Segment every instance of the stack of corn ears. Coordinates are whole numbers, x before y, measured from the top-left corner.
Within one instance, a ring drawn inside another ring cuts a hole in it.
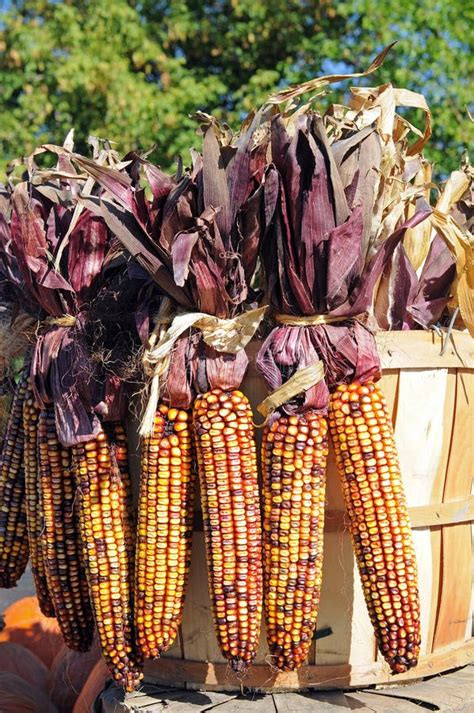
[[[207,329],[193,329],[185,314],[178,315],[187,329],[181,337],[176,321],[177,336],[161,388],[161,403],[156,405],[143,442],[135,586],[135,616],[140,651],[146,657],[159,655],[173,643],[182,615],[185,586],[189,568],[196,469],[192,466],[191,447],[194,440],[209,567],[209,582],[216,632],[222,652],[237,672],[242,673],[255,657],[259,638],[263,591],[261,558],[262,553],[256,455],[251,413],[247,398],[238,390],[249,362],[241,343],[232,346],[236,328],[245,328],[245,322],[239,323],[240,315],[257,303],[257,293],[250,287],[258,257],[264,154],[250,147],[251,133],[244,135],[236,148],[222,142],[216,123],[205,124],[202,156],[194,153],[192,169],[175,184],[152,222],[149,217],[154,208],[137,192],[131,214],[135,217],[133,234],[122,224],[116,236],[150,273],[170,301],[158,312],[153,337],[159,338],[170,322],[169,311],[201,314],[209,323]],[[114,230],[117,210],[131,210],[126,200],[117,201],[115,196],[101,202],[89,200],[88,205]],[[163,360],[153,361],[153,349],[147,356],[147,365],[152,374],[162,373]],[[153,195],[162,194],[163,177],[156,174],[150,186]],[[216,320],[236,320],[234,329],[224,325]],[[212,332],[213,326],[221,324],[224,332]],[[148,216],[140,213],[139,206],[147,206]]]
[[[67,645],[81,652],[90,648],[96,623],[102,648],[113,677],[128,689],[134,688],[140,678],[140,659],[135,652],[131,606],[131,580],[133,576],[133,541],[130,479],[128,475],[127,442],[122,424],[125,403],[123,386],[94,356],[95,329],[106,327],[96,322],[97,302],[103,303],[110,283],[115,286],[119,275],[127,272],[105,223],[83,208],[75,198],[76,171],[72,162],[62,154],[67,148],[54,147],[59,156],[57,168],[42,172],[30,158],[19,181],[8,186],[9,201],[2,217],[2,272],[22,311],[30,315],[30,348],[25,355],[25,365],[16,389],[2,449],[0,480],[2,512],[9,512],[0,525],[0,576],[4,586],[14,586],[23,572],[29,556],[40,607],[46,616],[56,616]],[[100,172],[101,158],[88,163]],[[98,191],[91,180],[88,191]]]
[[[300,99],[309,91],[318,96],[328,83],[344,77],[325,77],[275,94],[234,133],[206,114],[196,114],[203,136],[203,153],[191,152],[191,167],[171,177],[134,151],[123,158],[96,141],[92,160],[75,153],[71,134],[62,147],[41,147],[58,158],[55,169],[41,170],[30,156],[0,193],[0,286],[7,327],[20,335],[17,346],[0,337],[0,360],[24,355],[24,369],[16,379],[0,460],[0,585],[14,587],[30,559],[40,604],[46,616],[56,616],[68,646],[82,651],[90,646],[95,624],[112,677],[129,691],[139,684],[143,659],[159,657],[176,639],[182,618],[191,558],[195,495],[199,483],[213,616],[219,647],[235,672],[242,677],[256,656],[263,613],[272,665],[290,671],[304,664],[316,628],[322,573],[326,462],[332,440],[364,593],[380,651],[395,674],[416,666],[421,641],[416,563],[391,422],[377,379],[381,376],[373,329],[415,329],[447,324],[458,313],[474,336],[471,168],[453,173],[434,200],[432,169],[421,153],[430,133],[430,112],[422,96],[390,86],[352,90],[348,106],[335,105],[322,117]],[[249,362],[244,347],[256,332],[265,337],[256,362],[273,396],[265,406],[260,493],[251,408],[240,387]],[[125,425],[129,392],[142,390],[141,465],[137,510],[132,505]],[[422,109],[426,121],[421,132],[395,112],[399,105]],[[366,73],[381,66],[383,52]]]

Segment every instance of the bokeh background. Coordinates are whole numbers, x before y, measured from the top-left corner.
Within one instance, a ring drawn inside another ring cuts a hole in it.
[[[388,82],[425,93],[433,111],[434,135],[428,153],[442,175],[455,168],[474,137],[471,79],[474,75],[473,48],[474,4],[460,0],[386,0],[377,3],[372,0],[210,0],[17,0],[0,2],[0,172],[13,157],[27,153],[42,142],[61,142],[69,129],[75,126],[77,150],[86,151],[88,134],[117,140],[119,150],[153,148],[153,158],[169,169],[180,154],[186,163],[190,146],[199,146],[195,122],[188,116],[200,108],[235,125],[273,89],[329,72],[363,70],[383,47],[395,39],[400,40],[379,72],[358,82],[369,86]],[[314,104],[322,110],[335,96],[343,100],[347,83]],[[412,121],[422,123],[413,111]]]

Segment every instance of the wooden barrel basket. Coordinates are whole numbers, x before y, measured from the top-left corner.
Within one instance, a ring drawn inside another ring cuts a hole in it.
[[[474,342],[466,333],[456,332],[441,357],[441,340],[431,332],[382,332],[377,339],[384,369],[382,383],[391,408],[409,507],[418,563],[421,604],[422,649],[418,667],[404,674],[393,676],[377,650],[365,604],[344,516],[339,477],[331,458],[328,472],[324,551],[323,581],[317,631],[307,663],[298,672],[276,673],[269,664],[265,634],[262,630],[259,654],[242,684],[246,687],[272,691],[310,688],[333,689],[402,682],[436,674],[474,661],[472,539],[474,518],[473,472],[474,410]],[[202,527],[197,524],[194,535],[190,580],[180,635],[170,651],[160,660],[147,663],[145,671],[148,681],[192,689],[240,691],[241,684],[220,654],[216,641],[211,617]],[[255,407],[266,395],[265,385],[255,370],[254,359],[259,344],[251,344],[248,351],[251,363],[243,388]]]

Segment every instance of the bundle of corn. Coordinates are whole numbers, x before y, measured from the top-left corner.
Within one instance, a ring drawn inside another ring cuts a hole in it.
[[[151,423],[141,444],[141,474],[138,506],[136,543],[131,543],[135,560],[133,580],[133,613],[137,653],[144,658],[155,658],[168,649],[176,637],[182,616],[186,585],[189,572],[192,536],[195,472],[191,465],[191,421],[189,412],[162,403],[157,407],[156,400],[151,411]],[[133,181],[133,186],[121,186],[119,190],[112,190],[109,197],[121,201],[122,209],[136,206],[133,221],[144,231],[152,225],[155,238],[160,232],[164,201],[176,183],[158,168],[133,152],[129,157],[127,169]],[[161,299],[156,292],[147,290],[142,303],[129,309],[136,319],[138,330],[143,342],[148,340],[150,315],[160,306]],[[175,298],[181,297],[181,291],[173,283],[171,256],[166,251],[164,263],[150,253],[141,263],[151,273],[159,272],[160,278]],[[86,201],[88,208],[109,220],[110,228],[115,231],[114,204],[89,196]],[[100,178],[105,188],[113,185],[114,176],[106,173]],[[148,186],[153,199],[149,199],[143,185]],[[124,234],[122,230],[117,233],[119,238]]]
[[[474,307],[472,297],[474,245],[470,231],[469,206],[472,194],[472,168],[466,160],[462,170],[453,172],[447,181],[438,188],[438,193],[433,191],[433,167],[420,153],[431,135],[431,118],[428,106],[423,96],[404,89],[384,85],[376,88],[352,88],[349,107],[334,106],[325,118],[334,154],[348,195],[353,193],[351,183],[357,158],[353,153],[354,143],[375,120],[382,143],[380,170],[374,183],[376,199],[373,207],[360,195],[370,231],[373,252],[397,227],[421,209],[429,211],[429,218],[406,230],[403,239],[394,250],[392,260],[386,265],[376,293],[373,312],[380,329],[402,329],[427,328],[439,321],[442,325],[448,322],[450,313],[460,311],[465,326],[474,334]],[[415,128],[404,118],[396,113],[397,106],[415,108],[424,112],[425,124],[422,132]],[[359,164],[359,173],[365,173],[366,167],[373,171],[373,166]]]
[[[412,202],[393,195],[393,176],[402,170],[377,124],[366,121],[360,108],[351,126],[346,112],[338,123],[334,111],[324,120],[310,111],[272,118],[269,130],[272,164],[265,173],[265,191],[268,196],[262,254],[267,290],[277,325],[263,344],[256,364],[273,391],[271,403],[280,407],[265,430],[262,455],[265,469],[266,609],[269,644],[277,666],[288,670],[299,666],[306,656],[316,621],[322,551],[322,513],[317,504],[324,499],[326,413],[329,405],[329,428],[335,448],[355,550],[368,607],[380,649],[395,673],[416,665],[419,648],[419,606],[416,587],[416,567],[391,426],[376,382],[381,373],[374,337],[366,325],[375,286],[408,228],[418,225],[428,213],[420,209],[408,219]],[[283,483],[288,493],[311,480],[311,459],[298,455],[310,435],[314,485],[322,492],[291,515],[292,523],[299,511],[300,532],[290,540],[285,529]],[[281,557],[290,574],[283,587],[275,580],[276,562]],[[309,558],[303,548],[297,556],[299,540],[306,546],[308,528],[315,541]],[[307,604],[302,621],[293,614],[302,608],[293,606],[296,594]],[[295,419],[293,440],[287,438],[289,418]],[[315,574],[311,553],[318,562]],[[318,428],[305,423],[311,418]]]
[[[15,290],[22,283],[25,307],[38,317],[30,371],[31,392],[24,405],[26,505],[30,552],[38,597],[45,614],[56,615],[67,645],[84,651],[91,644],[93,632],[91,609],[101,634],[101,643],[113,676],[129,689],[136,685],[141,674],[133,650],[131,596],[133,539],[130,489],[123,429],[115,428],[111,439],[104,435],[102,421],[119,421],[124,413],[123,385],[116,375],[109,373],[93,351],[97,323],[91,307],[118,273],[124,273],[118,248],[104,222],[75,201],[78,185],[83,192],[101,191],[75,170],[84,162],[95,172],[113,176],[123,187],[131,184],[128,176],[112,166],[103,166],[105,155],[92,162],[63,147],[48,147],[59,156],[57,169],[41,171],[30,157],[21,183],[10,183],[9,212],[2,233],[2,258],[9,258],[5,273]],[[114,507],[114,538],[102,530],[109,525],[111,491],[120,495],[120,507]],[[77,473],[71,474],[71,449],[84,449],[90,443],[91,457],[80,459],[76,452]],[[113,563],[112,574],[98,574],[96,562]],[[120,588],[120,606],[116,606],[118,580]],[[83,522],[93,522],[93,528],[86,530]],[[82,528],[79,539],[77,517]],[[83,570],[90,589],[85,588]],[[98,468],[94,453],[102,464]]]
[[[448,321],[447,308],[456,271],[456,261],[445,242],[439,235],[435,234],[423,263],[418,276],[403,244],[398,245],[384,271],[377,290],[374,302],[374,314],[378,327],[386,330],[428,328],[435,323]]]
[[[407,232],[403,246],[405,254],[400,257],[392,272],[399,272],[397,296],[401,304],[398,314],[399,324],[405,307],[406,315],[404,327],[415,328],[419,325],[425,328],[438,324],[443,325],[452,324],[460,312],[461,319],[460,328],[466,327],[474,337],[474,308],[472,287],[474,279],[474,241],[472,235],[472,191],[474,172],[467,162],[462,170],[454,171],[440,188],[428,221]],[[382,286],[381,312],[383,321],[386,311],[385,306],[387,299],[384,293],[394,300],[390,277],[387,285]],[[415,178],[415,183],[421,184],[424,178],[430,178],[430,167],[425,162]],[[395,320],[389,320],[385,328],[398,328]],[[429,202],[433,192],[426,188],[425,199]]]
[[[133,210],[133,219],[117,228],[117,237],[184,314],[180,313],[167,330],[161,311],[145,355],[145,366],[153,385],[142,431],[145,435],[139,517],[142,523],[149,517],[150,488],[163,479],[163,496],[173,493],[171,447],[177,448],[175,465],[189,456],[178,441],[172,446],[171,437],[176,427],[168,416],[180,408],[183,432],[189,419],[185,414],[194,403],[194,426],[206,542],[211,598],[219,646],[236,671],[244,671],[256,654],[259,634],[262,596],[261,537],[258,501],[256,456],[249,402],[238,390],[248,362],[243,348],[254,332],[262,313],[244,313],[256,300],[250,284],[257,262],[261,200],[263,193],[260,183],[264,161],[264,150],[251,147],[252,131],[231,138],[212,118],[200,114],[204,135],[203,156],[193,155],[193,167],[170,192],[155,221],[146,221],[138,208]],[[140,647],[146,655],[155,655],[171,643],[178,627],[168,625],[173,598],[167,593],[167,579],[154,562],[156,601],[146,601],[144,565],[151,566],[142,532],[138,542],[136,572],[137,628],[141,628]],[[176,501],[181,497],[180,536],[183,540],[183,577],[187,574],[190,536],[191,483],[187,489],[188,467],[184,468],[180,497],[175,483]],[[87,201],[114,229],[117,197],[112,201]],[[179,528],[162,502],[162,518],[152,523],[155,531],[166,525],[163,535]],[[153,194],[159,197],[161,175],[148,169],[147,177]],[[176,588],[174,610],[180,623],[183,579]],[[159,376],[166,374],[166,384],[161,390],[164,404],[155,411]],[[120,200],[120,209],[130,211],[128,200]],[[148,610],[155,606],[155,622]],[[150,454],[156,453],[158,469]],[[189,431],[182,443],[189,444]]]

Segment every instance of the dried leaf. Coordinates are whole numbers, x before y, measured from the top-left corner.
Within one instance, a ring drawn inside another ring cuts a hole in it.
[[[338,82],[343,80],[366,76],[377,70],[383,63],[387,54],[397,42],[393,42],[383,49],[364,72],[348,74],[330,75],[313,79],[301,84],[291,86],[273,94],[266,100],[271,104],[278,104],[295,99],[303,94],[310,92],[315,92],[332,83]]]

